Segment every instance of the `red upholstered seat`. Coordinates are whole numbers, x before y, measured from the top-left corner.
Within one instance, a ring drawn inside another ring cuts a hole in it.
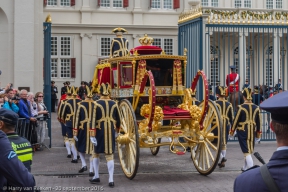
[[[164,106],[163,109],[164,116],[167,115],[165,116],[170,116],[174,115],[179,116],[190,116],[190,112],[189,111],[178,108],[173,108],[175,107],[171,108],[170,106]]]
[[[142,46],[135,47],[135,48],[130,50],[130,53],[133,54],[135,49],[135,52],[137,49],[137,53],[141,55],[159,54],[163,51],[162,50],[160,47],[149,45],[140,45]]]

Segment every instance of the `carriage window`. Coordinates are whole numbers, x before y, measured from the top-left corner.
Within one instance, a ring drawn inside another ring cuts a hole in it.
[[[123,87],[128,87],[132,86],[133,80],[133,71],[132,64],[121,64],[119,65],[120,69],[120,86]]]

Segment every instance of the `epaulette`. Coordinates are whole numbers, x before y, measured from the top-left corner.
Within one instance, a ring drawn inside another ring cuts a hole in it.
[[[242,170],[242,173],[249,171],[256,168],[261,167],[259,165],[255,165],[245,170]]]

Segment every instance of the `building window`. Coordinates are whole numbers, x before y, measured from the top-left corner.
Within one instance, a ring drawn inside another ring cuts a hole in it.
[[[156,46],[160,47],[164,50],[167,55],[173,55],[173,39],[169,38],[154,38],[153,45]]]
[[[216,82],[219,81],[219,61],[218,57],[219,51],[218,46],[210,46],[210,55],[211,59],[210,68],[210,82],[212,85],[216,85]]]
[[[246,74],[245,79],[248,79],[250,82],[250,60],[248,48],[246,48]],[[236,73],[238,73],[239,69],[239,57],[238,59],[239,55],[238,57],[239,51],[239,47],[236,47],[234,50],[234,65],[236,68]],[[252,49],[251,47],[250,45],[250,49]]]
[[[274,8],[278,9],[282,9],[283,6],[282,1],[283,0],[266,0],[266,8],[269,9],[276,9]]]
[[[72,52],[71,43],[71,37],[67,36],[63,37],[52,36],[51,39],[51,77],[54,78],[60,77],[61,78],[71,78],[71,50]]]
[[[70,0],[61,0],[60,3],[61,6],[70,6]]]
[[[234,3],[235,8],[241,8],[242,7],[247,8],[251,8],[251,0],[235,0]]]
[[[102,7],[110,7],[110,0],[101,0],[100,5]]]
[[[110,54],[111,38],[107,37],[103,38],[101,38],[101,56],[109,56]]]
[[[50,6],[57,6],[57,0],[47,0],[47,5]]]
[[[112,8],[119,8],[128,7],[128,2],[127,5],[123,5],[123,0],[100,0],[100,3],[97,5],[101,7]]]
[[[173,4],[172,0],[151,0],[151,8],[156,9],[171,9],[173,8]]]
[[[218,0],[202,0],[201,3],[204,8],[206,6],[211,7],[218,7]]]
[[[270,46],[266,51],[266,68],[265,72],[266,76],[265,75],[266,85],[272,85],[273,77],[273,67],[272,69],[273,65],[273,46]]]
[[[113,7],[123,7],[122,0],[113,0]]]

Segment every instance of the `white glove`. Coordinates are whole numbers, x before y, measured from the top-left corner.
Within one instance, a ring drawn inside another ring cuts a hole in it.
[[[94,146],[97,146],[97,141],[95,137],[90,137],[90,141],[92,142]]]
[[[73,137],[75,141],[79,141],[78,140],[77,136],[75,136]]]
[[[260,142],[261,138],[255,138],[255,142]]]
[[[234,136],[232,136],[229,134],[228,138],[229,136],[229,140],[233,140],[234,138]]]

